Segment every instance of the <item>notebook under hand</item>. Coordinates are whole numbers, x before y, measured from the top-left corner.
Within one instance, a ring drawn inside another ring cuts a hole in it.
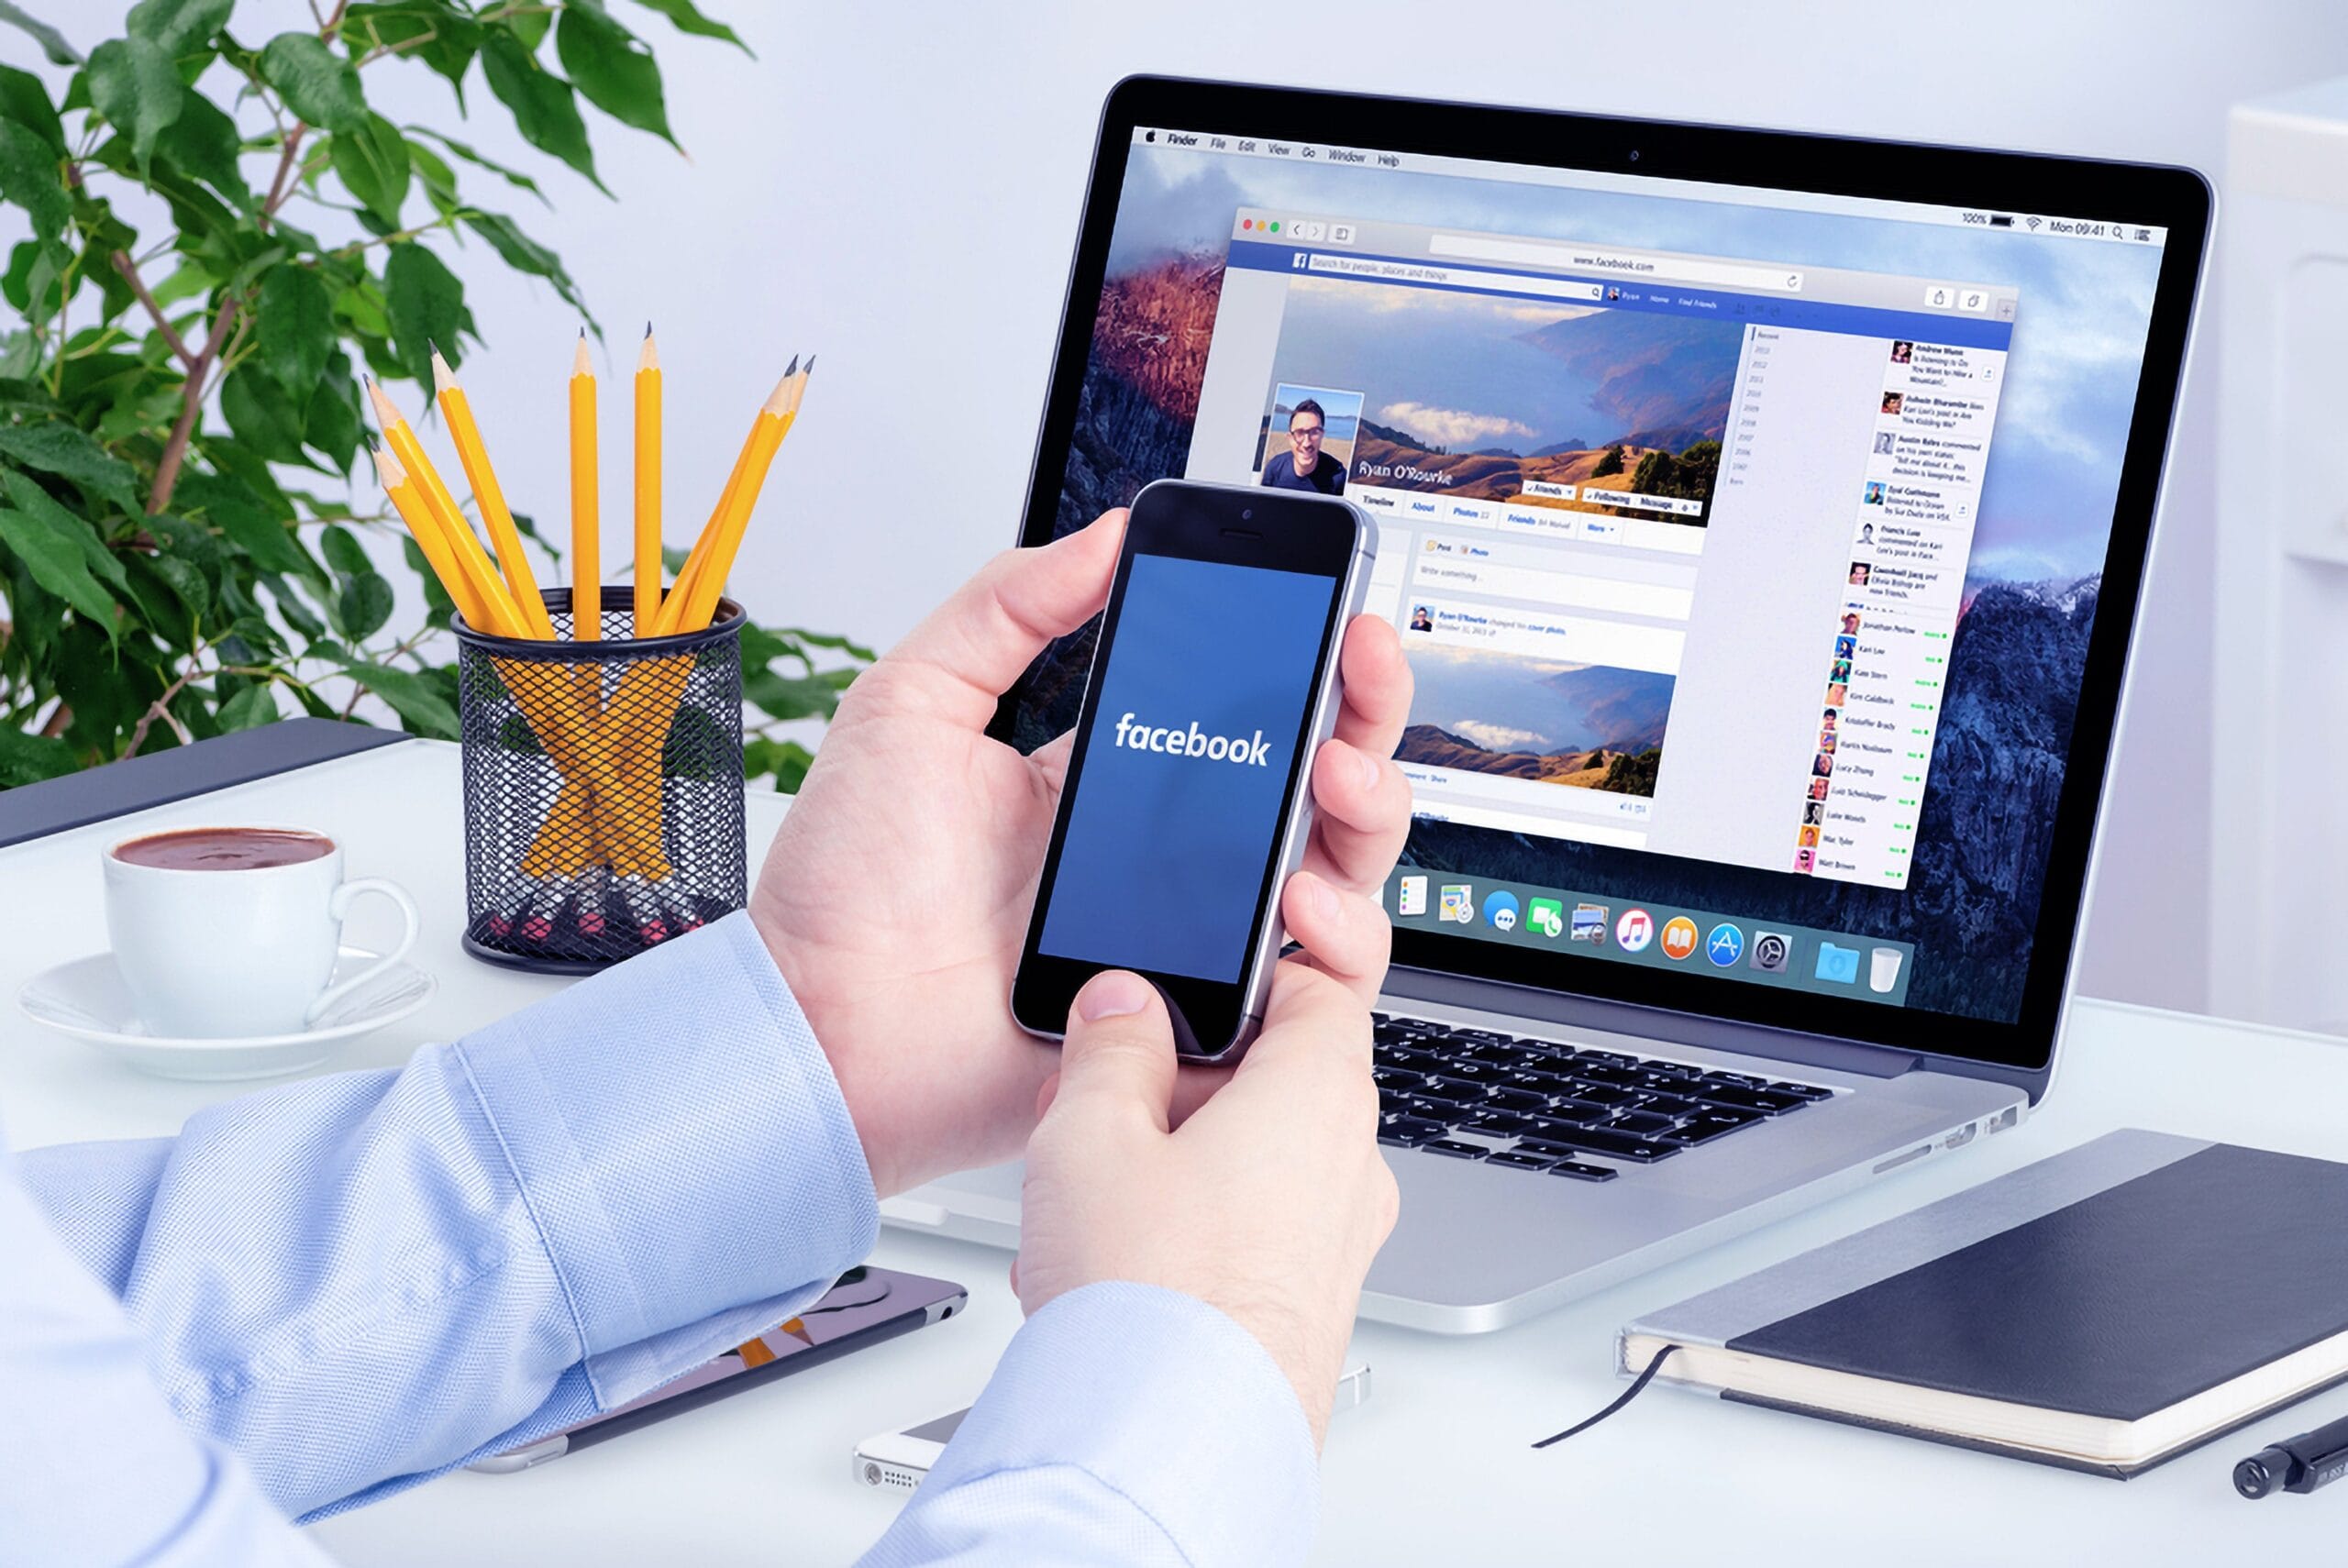
[[[2348,1165],[2143,1131],[2121,1131],[1642,1319],[1621,1332],[1617,1353],[1626,1372],[1645,1368],[1666,1345],[1676,1345],[1657,1377],[1758,1404],[2125,1478],[2348,1375]]]

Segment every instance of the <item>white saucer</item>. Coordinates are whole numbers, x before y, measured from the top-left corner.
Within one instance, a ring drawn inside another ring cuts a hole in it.
[[[430,1001],[437,989],[435,977],[403,961],[337,1001],[310,1030],[292,1034],[247,1038],[167,1038],[146,1033],[111,953],[106,951],[65,963],[36,976],[18,991],[18,1006],[34,1021],[109,1053],[146,1072],[168,1078],[199,1081],[227,1081],[279,1076],[313,1066],[327,1058],[334,1043],[372,1032],[412,1014]],[[345,945],[338,951],[338,977],[374,961],[378,955]]]

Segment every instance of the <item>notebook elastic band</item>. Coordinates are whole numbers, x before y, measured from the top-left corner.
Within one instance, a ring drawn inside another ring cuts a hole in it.
[[[1671,1343],[1660,1349],[1623,1392],[1604,1408],[1573,1426],[1531,1445],[1535,1449],[1546,1448],[1589,1429],[1623,1408],[1642,1392],[1656,1375],[1667,1356],[1681,1347]]]

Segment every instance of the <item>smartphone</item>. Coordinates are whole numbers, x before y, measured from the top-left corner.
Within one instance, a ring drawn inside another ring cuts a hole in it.
[[[861,1264],[847,1272],[819,1300],[777,1330],[726,1353],[641,1397],[555,1434],[471,1463],[467,1468],[491,1474],[515,1473],[871,1346],[954,1316],[968,1305],[965,1289],[953,1282]]]
[[[1190,1060],[1235,1060],[1258,1027],[1283,937],[1276,900],[1305,851],[1312,814],[1307,768],[1337,718],[1338,639],[1368,593],[1377,531],[1353,503],[1306,492],[1162,480],[1145,488],[1134,502],[1074,734],[1068,771],[1011,999],[1014,1020],[1033,1034],[1059,1039],[1076,991],[1103,968],[1133,969],[1157,985],[1170,1009],[1179,1054]]]
[[[857,1445],[852,1455],[852,1473],[858,1481],[869,1487],[909,1491],[918,1487],[969,1411],[967,1408],[914,1427],[869,1438]],[[1370,1393],[1370,1371],[1367,1364],[1351,1366],[1339,1381],[1333,1413],[1364,1404]]]

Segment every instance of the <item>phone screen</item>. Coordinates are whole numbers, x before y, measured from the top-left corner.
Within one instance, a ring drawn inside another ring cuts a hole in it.
[[[1045,954],[1119,967],[1225,982],[1240,978],[1313,693],[1335,580],[1324,575],[1139,553],[1133,558],[1114,636],[1099,674],[1100,695],[1037,948]]]
[[[1261,1006],[1267,937],[1278,929],[1274,897],[1330,677],[1342,599],[1367,553],[1359,514],[1343,502],[1284,491],[1160,481],[1136,498],[1076,727],[1063,795],[1012,999],[1014,1016],[1029,1030],[1057,1034],[1078,989],[1101,968],[1130,968],[1155,982],[1170,1007],[1179,1048],[1188,1056],[1215,1058],[1246,1042],[1249,1016]]]

